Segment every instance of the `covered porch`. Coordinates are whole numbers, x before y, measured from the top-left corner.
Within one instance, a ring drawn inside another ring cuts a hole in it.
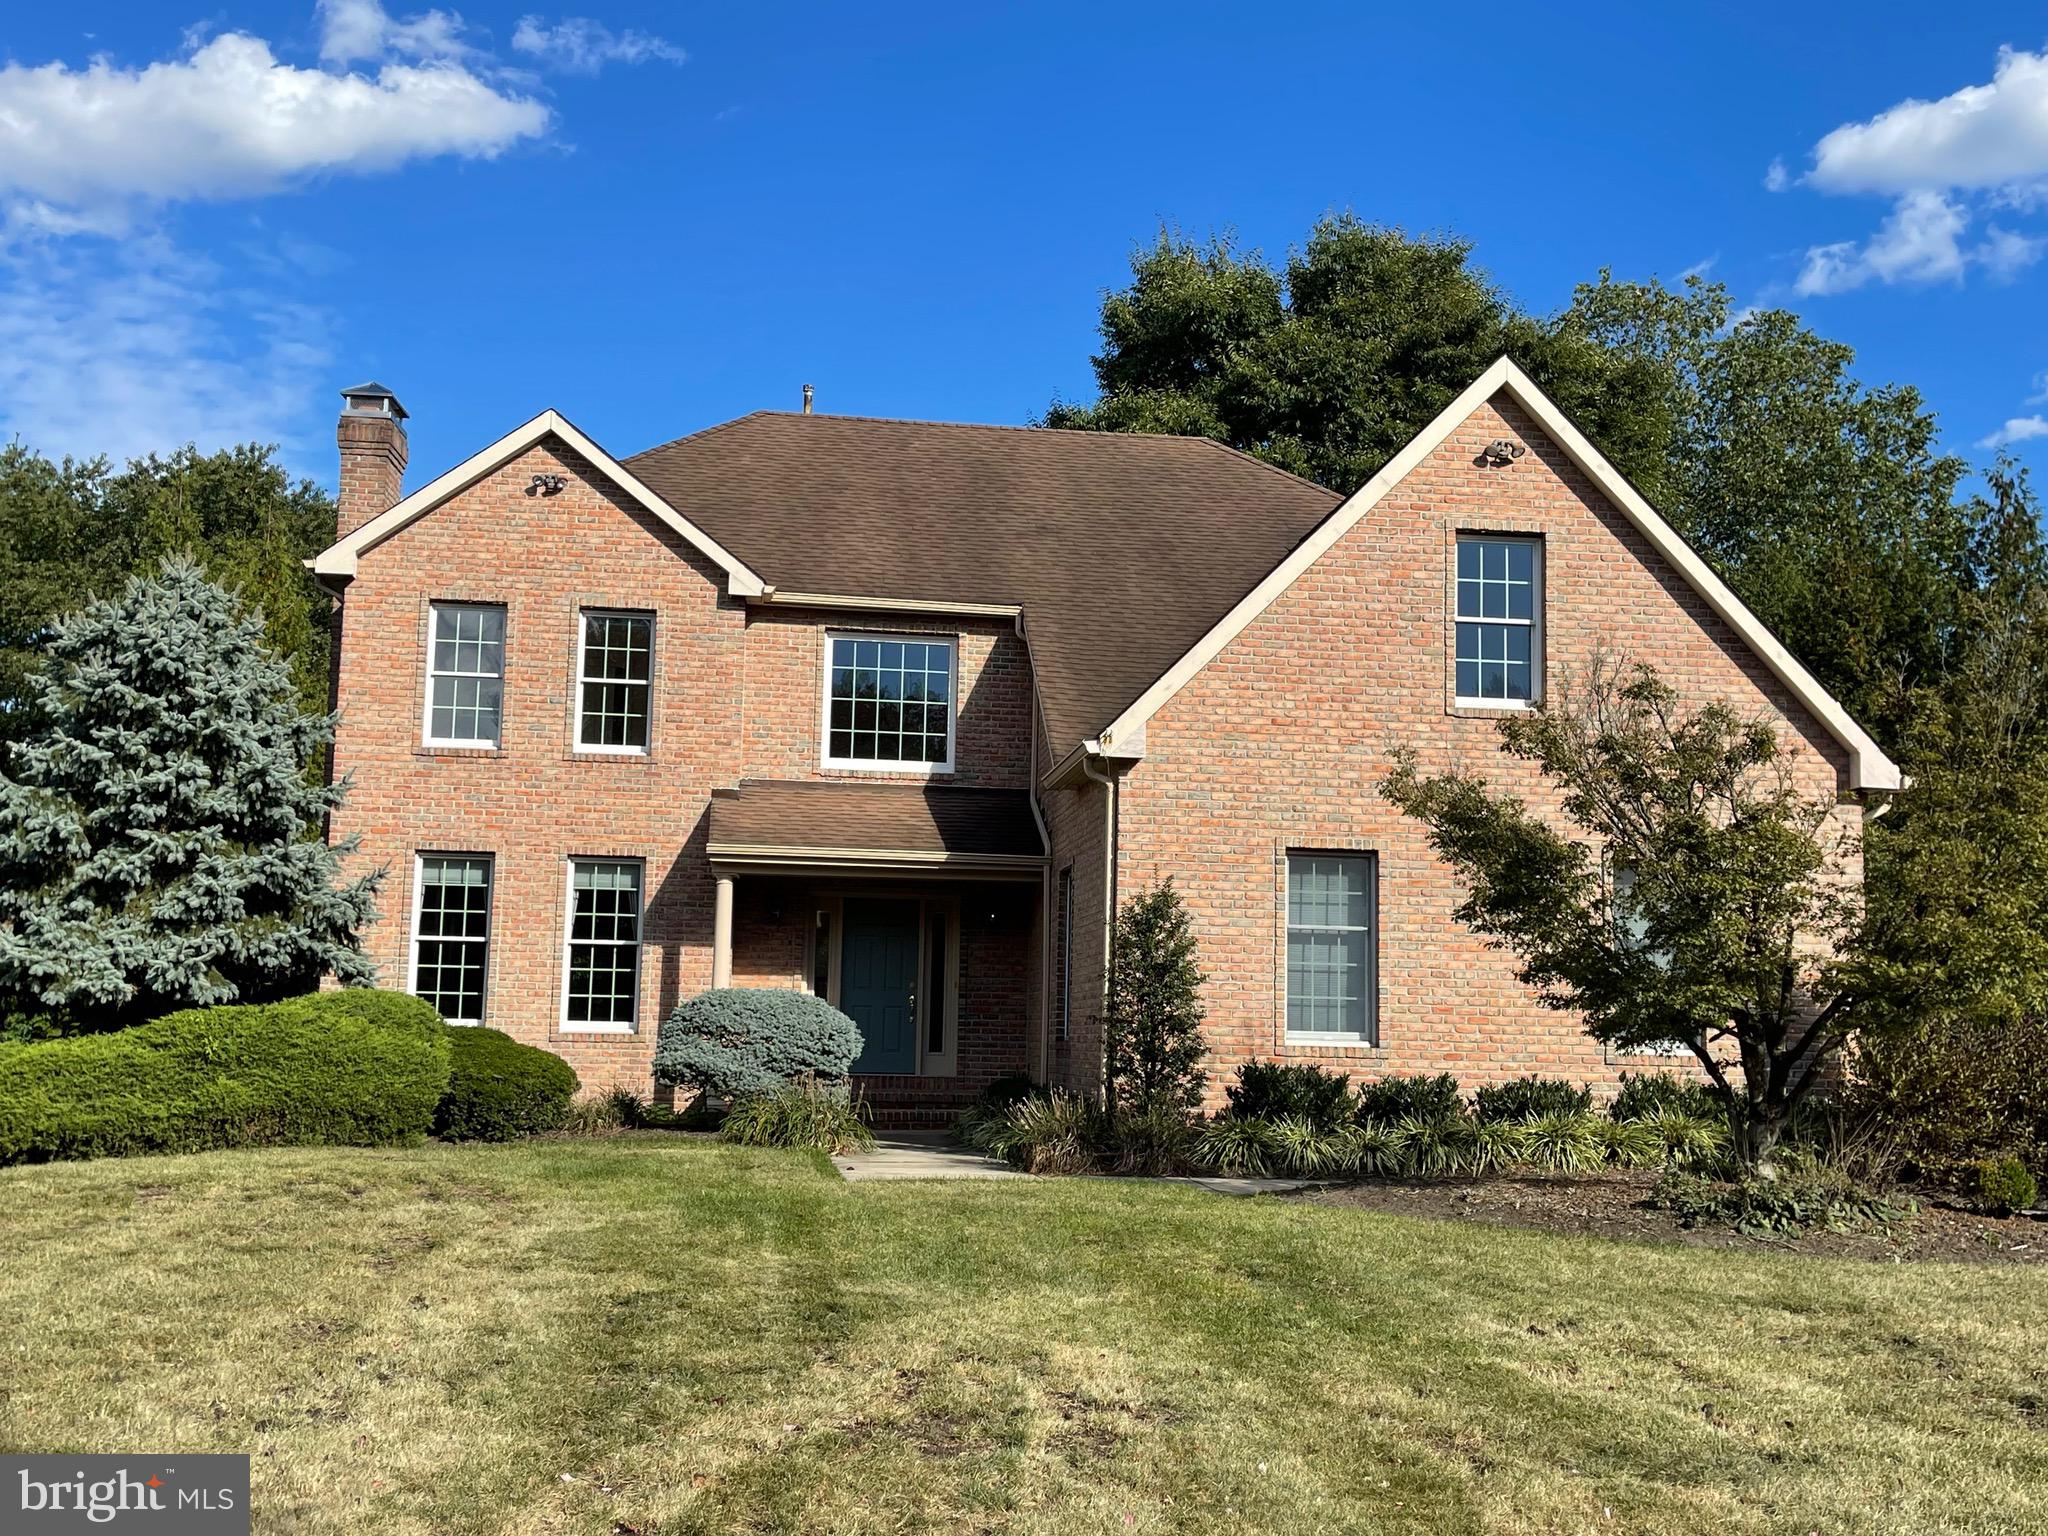
[[[1045,851],[1026,792],[922,784],[751,780],[713,796],[707,851],[714,879],[713,986],[800,986],[833,1003],[858,1023],[865,1044],[854,1068],[857,1085],[884,1125],[942,1123],[998,1077],[1037,1072]]]

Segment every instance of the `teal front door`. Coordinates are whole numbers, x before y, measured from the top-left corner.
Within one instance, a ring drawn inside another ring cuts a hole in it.
[[[858,1074],[914,1074],[918,1067],[915,994],[919,966],[920,908],[913,900],[848,899],[844,904],[840,989],[842,1009],[862,1031],[863,1047],[851,1070]]]

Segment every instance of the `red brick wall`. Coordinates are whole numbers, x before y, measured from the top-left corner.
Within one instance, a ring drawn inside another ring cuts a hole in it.
[[[1028,667],[1013,628],[1001,621],[929,621],[850,614],[752,614],[724,592],[724,574],[565,447],[552,442],[531,450],[364,555],[342,606],[336,768],[354,781],[332,835],[362,839],[352,865],[384,865],[390,873],[366,945],[388,986],[408,986],[416,852],[491,853],[495,864],[486,1022],[568,1058],[589,1088],[648,1088],[656,1024],[676,1002],[709,986],[713,884],[704,850],[709,792],[747,777],[822,777],[818,738],[825,628],[958,634],[960,703],[952,783],[1025,785],[1029,750]],[[560,1024],[567,872],[570,857],[631,857],[646,861],[639,1031],[625,1036],[566,1032]],[[421,746],[429,604],[437,599],[506,605],[505,707],[498,751]],[[655,616],[650,753],[644,758],[574,752],[579,608],[650,610]],[[961,1074],[1017,1071],[1032,1006],[1028,931],[1011,936],[1012,914],[998,939],[981,928],[964,952]],[[765,917],[768,882],[739,879],[735,983],[801,986],[804,936],[793,915],[778,925]],[[560,494],[528,495],[534,474],[566,474]]]
[[[972,786],[1023,788],[1028,783],[1030,686],[1028,659],[1012,622],[986,619],[929,619],[844,612],[756,609],[748,623],[744,667],[745,760],[749,777],[784,779],[844,778],[925,781],[927,775],[824,770],[820,738],[827,634],[854,631],[948,637],[956,640],[958,719],[955,726],[954,771],[938,782]]]
[[[1543,1008],[1515,978],[1513,964],[1451,918],[1462,891],[1419,832],[1376,794],[1396,745],[1414,747],[1425,771],[1468,767],[1554,811],[1556,802],[1533,769],[1498,754],[1495,715],[1452,706],[1453,543],[1459,531],[1540,534],[1544,542],[1547,677],[1584,665],[1600,646],[1654,664],[1693,702],[1723,697],[1745,711],[1778,714],[1810,790],[1831,794],[1843,781],[1844,753],[1522,412],[1483,408],[1370,512],[1149,722],[1146,755],[1123,782],[1118,864],[1121,896],[1170,874],[1188,901],[1201,946],[1215,1093],[1246,1056],[1318,1061],[1365,1076],[1450,1070],[1472,1085],[1534,1072],[1605,1085],[1622,1069],[1668,1065],[1658,1058],[1609,1058],[1572,1017]],[[1288,849],[1370,849],[1379,858],[1379,1046],[1288,1046],[1285,1037],[1285,862]],[[1474,464],[1482,446],[1504,435],[1527,446],[1526,456],[1501,469]]]

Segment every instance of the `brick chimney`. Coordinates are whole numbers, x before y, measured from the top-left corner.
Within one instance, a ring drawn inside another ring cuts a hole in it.
[[[393,393],[379,383],[370,382],[342,391],[345,405],[336,429],[340,460],[336,538],[343,538],[399,502],[408,453],[407,435],[403,424],[407,413]]]

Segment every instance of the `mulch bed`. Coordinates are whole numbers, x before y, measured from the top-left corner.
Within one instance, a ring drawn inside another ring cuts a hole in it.
[[[1821,1257],[1850,1258],[1878,1262],[1925,1261],[2020,1264],[2048,1262],[2048,1222],[2021,1217],[2000,1220],[1962,1211],[1919,1195],[1919,1211],[1883,1232],[1844,1234],[1814,1231],[1797,1240],[1750,1238],[1726,1228],[1681,1228],[1670,1212],[1652,1209],[1645,1203],[1657,1180],[1654,1172],[1617,1172],[1585,1177],[1498,1176],[1471,1180],[1369,1182],[1308,1192],[1294,1198],[1403,1215],[1468,1220],[1496,1225],[1611,1238],[1663,1241],[1725,1249],[1775,1249]]]

